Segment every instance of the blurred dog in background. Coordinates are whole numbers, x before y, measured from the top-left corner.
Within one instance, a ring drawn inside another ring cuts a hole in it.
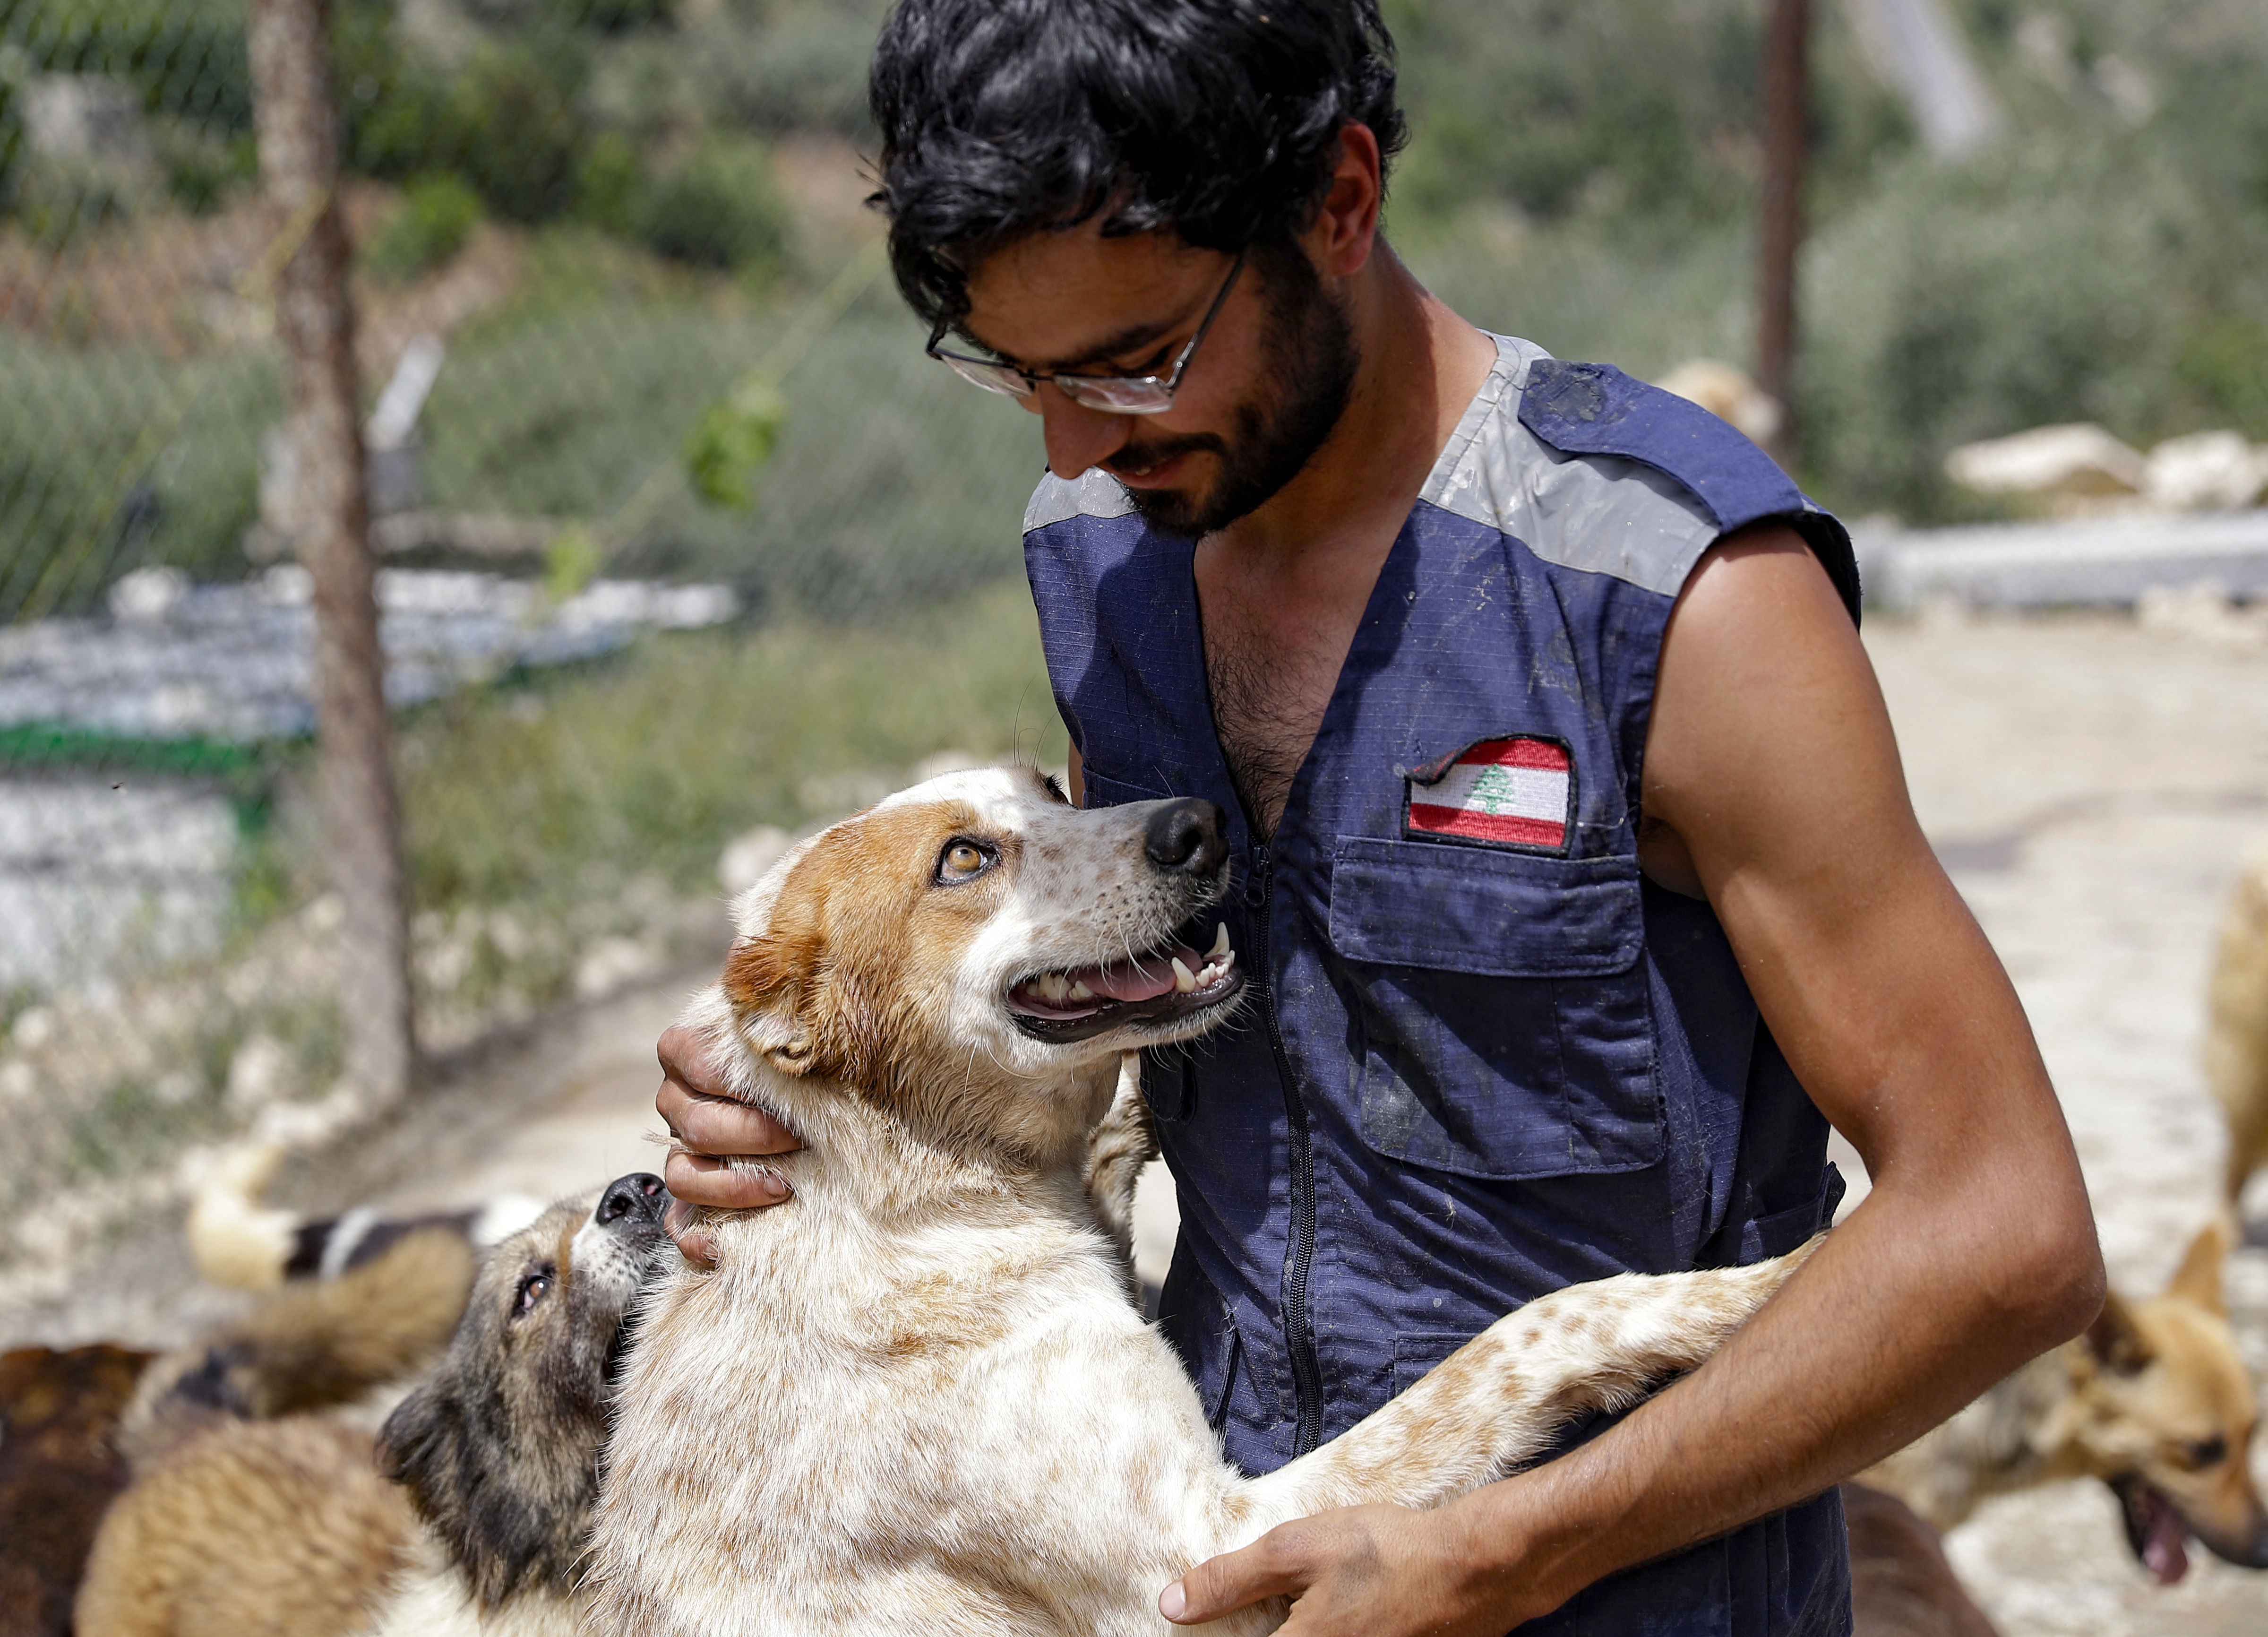
[[[334,1280],[289,1284],[238,1323],[151,1368],[121,1434],[136,1479],[102,1522],[77,1604],[78,1637],[355,1637],[366,1633],[544,1637],[579,1628],[571,1569],[587,1536],[609,1386],[626,1338],[626,1313],[663,1238],[660,1179],[643,1173],[618,1179],[596,1197],[555,1206],[478,1261],[460,1225],[442,1221],[390,1235],[382,1250]]]
[[[2166,1290],[2154,1299],[2127,1300],[2112,1292],[2102,1315],[2086,1333],[2026,1366],[1933,1432],[1859,1476],[1863,1483],[1896,1496],[1940,1531],[1962,1521],[1986,1497],[2066,1478],[2092,1476],[2117,1494],[2133,1553],[2161,1584],[2178,1581],[2188,1568],[2187,1541],[2193,1537],[2231,1564],[2268,1568],[2268,1515],[2247,1464],[2257,1415],[2257,1397],[2227,1319],[2220,1272],[2232,1242],[2232,1228],[2218,1216],[2195,1239]]]

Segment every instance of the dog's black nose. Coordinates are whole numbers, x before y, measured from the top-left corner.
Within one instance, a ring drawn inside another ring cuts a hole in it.
[[[628,1174],[608,1185],[593,1213],[596,1224],[608,1227],[625,1219],[647,1222],[658,1222],[668,1198],[662,1179],[652,1173]]]
[[[1182,799],[1160,807],[1149,819],[1145,831],[1145,855],[1161,869],[1204,875],[1217,872],[1226,858],[1226,816],[1219,804],[1202,799]]]

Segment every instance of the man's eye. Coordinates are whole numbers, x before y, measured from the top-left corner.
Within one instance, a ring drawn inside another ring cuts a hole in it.
[[[992,849],[982,844],[963,838],[956,838],[947,844],[940,856],[937,872],[939,881],[949,883],[971,879],[983,873],[998,857]]]
[[[519,1284],[515,1302],[514,1317],[524,1316],[534,1309],[548,1294],[553,1282],[553,1276],[547,1271],[528,1274]]]

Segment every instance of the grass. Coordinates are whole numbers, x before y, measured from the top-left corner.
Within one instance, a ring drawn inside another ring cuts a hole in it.
[[[87,349],[0,330],[0,619],[97,607],[107,582],[139,562],[174,563],[202,577],[240,571],[239,536],[256,512],[259,435],[281,417],[282,394],[277,362],[262,352],[239,351],[177,362],[142,345]]]
[[[831,775],[873,773],[892,783],[924,756],[952,747],[988,756],[1015,751],[1060,763],[1064,743],[1041,660],[1035,618],[1020,581],[1000,581],[932,608],[857,625],[784,619],[755,630],[652,638],[619,660],[575,675],[554,674],[448,699],[407,723],[401,746],[403,800],[415,901],[422,910],[473,903],[521,906],[549,920],[647,876],[683,895],[715,893],[718,854],[728,838],[761,822],[794,829],[834,815],[822,793]]]

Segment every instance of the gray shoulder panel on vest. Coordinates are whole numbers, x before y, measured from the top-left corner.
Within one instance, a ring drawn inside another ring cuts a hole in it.
[[[1081,515],[1105,520],[1126,515],[1134,509],[1126,490],[1101,468],[1091,468],[1076,482],[1066,482],[1050,473],[1043,476],[1028,503],[1022,527],[1025,535]]]
[[[1522,424],[1518,412],[1529,367],[1549,356],[1529,343],[1498,336],[1498,361],[1433,470],[1420,499],[1515,537],[1543,561],[1580,571],[1607,573],[1658,594],[1674,596],[1720,529],[1707,506],[1675,478],[1638,461],[1617,456],[1565,453],[1550,446]]]

